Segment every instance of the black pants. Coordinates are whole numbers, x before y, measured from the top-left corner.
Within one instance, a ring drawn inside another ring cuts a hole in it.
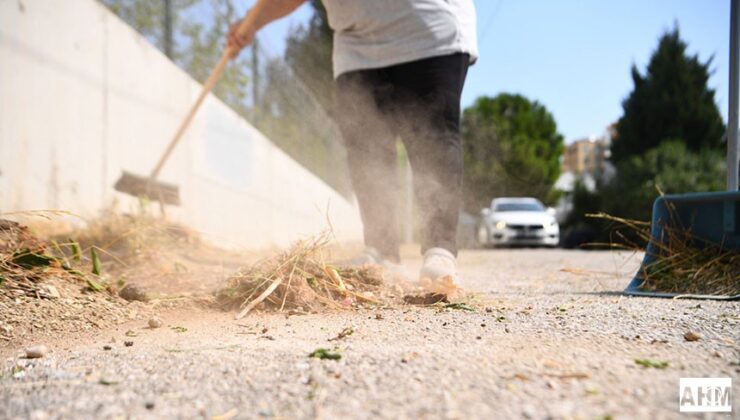
[[[366,246],[374,247],[388,259],[399,261],[400,230],[399,215],[400,183],[396,142],[399,136],[405,146],[413,172],[414,191],[422,220],[421,231],[422,253],[433,247],[441,247],[457,254],[456,233],[461,200],[463,164],[460,131],[460,98],[469,63],[468,54],[459,53],[445,56],[434,57],[379,69],[362,70],[343,74],[337,79],[339,114],[338,122],[346,143],[351,178],[358,201],[364,226],[364,238]]]

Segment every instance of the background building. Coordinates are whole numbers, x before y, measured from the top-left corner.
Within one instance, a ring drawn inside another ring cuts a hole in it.
[[[570,173],[574,175],[579,175],[588,174],[596,179],[600,179],[613,173],[613,169],[609,161],[611,144],[614,137],[615,128],[614,123],[607,128],[602,136],[598,137],[592,137],[578,140],[566,146],[561,163],[561,169],[562,173]]]

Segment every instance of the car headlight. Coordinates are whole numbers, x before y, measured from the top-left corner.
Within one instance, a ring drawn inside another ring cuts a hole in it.
[[[505,221],[498,221],[495,226],[498,230],[501,230],[505,229],[507,225]]]
[[[555,227],[559,224],[558,223],[556,220],[552,220],[551,222],[550,220],[549,227],[551,228]]]

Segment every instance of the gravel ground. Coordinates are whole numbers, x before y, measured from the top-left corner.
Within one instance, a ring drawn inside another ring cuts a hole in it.
[[[625,297],[618,295],[639,263],[639,256],[602,252],[521,249],[462,252],[461,259],[462,284],[475,311],[413,307],[304,315],[254,314],[235,322],[232,314],[192,309],[163,313],[164,326],[151,330],[140,320],[98,332],[44,339],[51,352],[43,359],[21,359],[22,348],[0,348],[0,418],[17,418],[273,418],[678,418],[678,380],[682,377],[732,377],[734,387],[733,416],[740,410],[740,302],[680,301]],[[338,351],[342,360],[313,360],[306,355],[320,347]],[[638,367],[635,358],[669,362],[666,369]],[[328,341],[350,325],[355,332],[343,339]],[[691,343],[683,338],[690,330],[702,338]],[[418,267],[418,259],[409,259],[409,268]]]

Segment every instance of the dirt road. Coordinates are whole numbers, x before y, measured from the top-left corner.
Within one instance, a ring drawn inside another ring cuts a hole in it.
[[[193,309],[162,314],[165,326],[150,330],[140,321],[87,336],[61,337],[45,342],[51,351],[44,359],[22,360],[18,348],[0,349],[4,364],[0,381],[0,418],[163,418],[530,418],[678,418],[678,382],[681,377],[732,377],[734,386],[733,416],[740,411],[740,302],[728,303],[627,298],[614,293],[622,290],[639,262],[628,254],[550,250],[464,251],[461,256],[462,282],[476,310],[407,307],[354,312],[302,315],[254,314],[235,322],[232,314]],[[339,352],[341,360],[320,360],[306,356],[319,347]],[[641,367],[635,359],[667,364],[664,368]],[[355,333],[341,339],[328,341],[349,326]],[[691,331],[702,337],[696,341],[686,341],[684,334]],[[409,267],[418,266],[418,260],[409,260]]]

